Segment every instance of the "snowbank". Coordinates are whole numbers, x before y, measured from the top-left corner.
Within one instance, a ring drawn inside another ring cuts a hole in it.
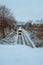
[[[23,45],[0,45],[0,65],[43,65],[43,48],[33,48]]]

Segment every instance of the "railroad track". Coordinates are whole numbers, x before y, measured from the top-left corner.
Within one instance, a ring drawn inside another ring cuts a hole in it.
[[[17,45],[18,44],[23,44],[22,37],[22,35],[18,35]]]
[[[16,37],[14,33],[13,33],[9,35],[4,39],[2,41],[3,44],[15,44],[13,45],[17,44],[20,44],[29,46],[33,48],[35,48],[35,46],[31,39],[30,38],[25,32],[26,31],[22,29],[22,34],[21,35],[17,34]]]
[[[23,35],[18,35],[18,37],[17,44],[21,44],[29,46],[33,48],[34,48],[34,47],[29,40],[27,36],[23,33],[21,34]]]
[[[27,41],[27,46],[29,44],[32,48],[36,48],[36,47],[34,43],[31,39],[27,33],[28,32],[23,29],[22,34],[23,32],[24,36],[28,42]]]
[[[33,49],[33,46],[26,35],[24,34],[23,34],[25,42],[26,45],[32,47]]]

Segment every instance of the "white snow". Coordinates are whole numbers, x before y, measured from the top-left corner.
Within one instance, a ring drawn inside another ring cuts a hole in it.
[[[43,48],[33,48],[23,45],[0,45],[0,65],[43,65]]]

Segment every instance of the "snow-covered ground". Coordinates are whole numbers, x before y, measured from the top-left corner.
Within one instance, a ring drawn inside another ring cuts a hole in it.
[[[33,48],[23,45],[0,45],[0,65],[43,65],[43,48]]]
[[[0,44],[5,44],[6,45],[11,44],[9,45],[17,44],[17,41],[18,35],[13,33],[14,32],[11,33],[1,40],[0,39]]]
[[[0,44],[0,65],[43,65],[43,48],[36,48],[36,47],[35,48],[31,48],[30,46],[27,46],[25,45],[25,40],[23,36],[23,34],[26,34],[30,41],[32,40],[29,37],[28,33],[24,30],[24,33],[22,34],[23,45],[17,43],[18,40],[18,34],[15,35],[13,34],[8,35],[5,39],[2,40],[4,44],[10,43],[8,45],[2,45],[2,44]],[[13,36],[12,36],[13,35]],[[33,43],[33,42],[32,43]],[[10,45],[9,45],[10,44]]]

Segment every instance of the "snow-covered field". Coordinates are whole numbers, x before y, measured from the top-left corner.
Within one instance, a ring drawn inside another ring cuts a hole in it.
[[[0,65],[43,65],[43,48],[35,48],[37,47],[31,48],[31,46],[26,46],[24,37],[23,36],[22,34],[22,38],[23,44],[24,45],[16,43],[18,42],[18,34],[14,35],[15,34],[12,34],[8,35],[4,40],[3,38],[2,43],[5,45],[0,44]],[[21,31],[24,33],[21,33],[25,35],[26,34],[28,38],[31,42],[32,45],[33,43],[33,42],[30,38],[30,37],[26,31],[24,30],[25,31]],[[13,36],[12,37],[12,35],[13,35]],[[26,38],[26,37],[25,36],[25,38]],[[19,38],[19,40],[20,40],[20,39]],[[0,41],[0,43],[1,43],[1,42]],[[28,42],[27,41],[27,43],[28,43]],[[34,45],[33,44],[33,46],[34,46]]]
[[[33,48],[23,45],[0,45],[0,65],[43,65],[43,48]]]

